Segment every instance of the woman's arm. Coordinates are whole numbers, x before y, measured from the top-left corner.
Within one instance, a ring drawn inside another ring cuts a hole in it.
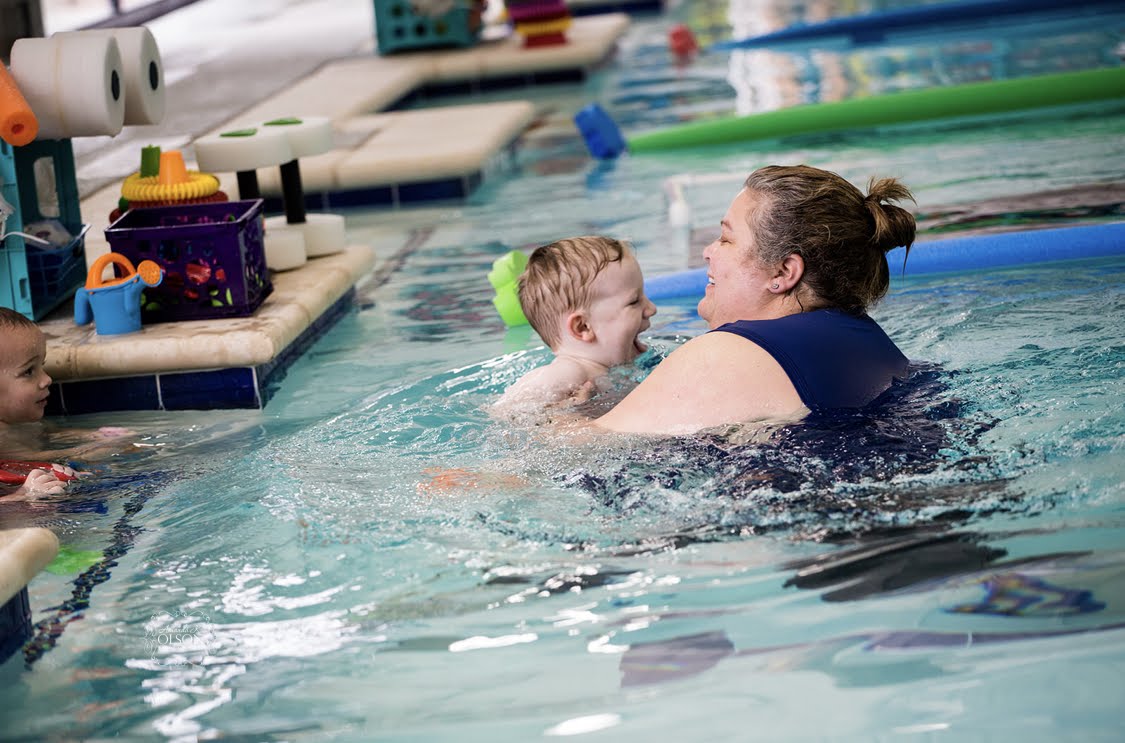
[[[596,427],[612,431],[672,435],[692,433],[704,428],[756,420],[798,419],[807,412],[788,376],[773,357],[754,343],[731,333],[705,333],[683,344],[657,366],[642,383],[610,411],[593,422]]]

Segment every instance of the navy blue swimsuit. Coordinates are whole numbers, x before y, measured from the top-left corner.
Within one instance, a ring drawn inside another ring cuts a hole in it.
[[[720,326],[710,332],[729,332],[751,340],[770,354],[786,372],[804,404],[811,409],[854,408],[865,406],[887,389],[896,377],[902,377],[907,370],[908,360],[875,321],[865,314],[856,316],[837,310],[825,309],[791,315],[774,320],[738,321]]]

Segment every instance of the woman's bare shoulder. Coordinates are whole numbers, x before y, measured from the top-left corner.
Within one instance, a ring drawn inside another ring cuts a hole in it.
[[[663,434],[684,434],[715,426],[764,419],[799,417],[805,409],[787,374],[770,354],[754,343],[730,333],[706,333],[685,343],[661,362],[637,388],[611,411],[597,420],[596,425],[612,431]]]

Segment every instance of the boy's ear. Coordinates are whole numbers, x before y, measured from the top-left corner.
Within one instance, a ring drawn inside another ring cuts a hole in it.
[[[569,313],[565,322],[565,330],[570,337],[582,342],[593,342],[595,339],[595,334],[584,313],[580,310]]]

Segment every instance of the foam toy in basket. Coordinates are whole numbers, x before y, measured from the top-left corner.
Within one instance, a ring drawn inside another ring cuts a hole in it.
[[[97,334],[102,335],[111,335],[135,332],[141,330],[141,296],[145,288],[158,286],[162,282],[164,273],[158,264],[149,260],[142,261],[135,269],[128,257],[111,252],[99,257],[90,268],[85,286],[76,291],[74,308],[76,325],[85,325],[94,320]],[[125,276],[106,281],[102,276],[105,268],[110,262],[122,268]]]
[[[142,147],[140,170],[126,177],[122,184],[119,205],[109,214],[109,222],[115,222],[127,209],[186,204],[224,202],[229,200],[228,194],[221,190],[218,178],[212,174],[193,170],[187,170],[181,152],[176,150],[164,152],[157,146]]]
[[[520,302],[518,292],[519,287],[518,280],[528,264],[528,257],[519,251],[512,251],[494,261],[492,269],[487,276],[496,293],[492,301],[500,316],[507,326],[512,327],[529,324]]]

